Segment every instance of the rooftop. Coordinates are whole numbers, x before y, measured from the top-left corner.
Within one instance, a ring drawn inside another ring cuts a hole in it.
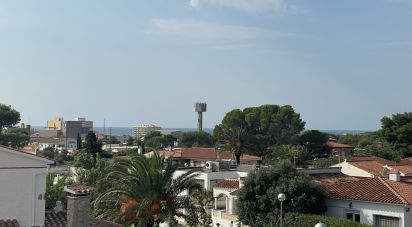
[[[213,187],[217,188],[222,188],[235,189],[239,189],[239,180],[233,179],[226,179],[218,183]]]
[[[166,157],[176,159],[185,159],[205,161],[225,160],[229,160],[234,161],[235,159],[234,155],[232,152],[224,151],[218,151],[217,152],[215,148],[189,148],[185,149],[178,149],[171,151],[165,151],[159,152],[162,154]],[[241,157],[241,162],[256,161],[258,161],[263,160],[259,157],[251,155],[243,154]]]
[[[326,185],[327,196],[330,198],[337,199],[364,201],[382,203],[397,204],[408,205],[412,205],[412,182],[402,181],[398,182],[389,180],[390,179],[379,177],[369,178],[345,183],[337,184]]]

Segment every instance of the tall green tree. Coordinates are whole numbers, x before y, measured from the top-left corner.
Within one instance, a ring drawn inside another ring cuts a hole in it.
[[[236,162],[239,166],[241,156],[247,148],[247,144],[246,144],[248,137],[248,133],[247,129],[243,126],[227,127],[223,126],[222,128],[221,126],[220,137],[219,135],[220,141],[219,141],[223,146],[223,147],[229,150],[234,153],[236,160]]]
[[[285,193],[286,199],[283,203],[283,209],[285,213],[290,212],[317,214],[323,214],[326,210],[324,189],[313,181],[310,176],[300,173],[295,169],[290,161],[285,160],[272,167],[261,168],[256,172],[249,174],[244,183],[244,185],[240,190],[239,195],[238,206],[239,220],[244,224],[258,227],[273,226],[277,226],[280,213],[279,211],[280,203],[277,197],[279,193]]]
[[[77,136],[77,150],[82,149],[83,148],[83,144],[82,139],[80,133],[78,133]]]
[[[386,141],[392,145],[393,149],[399,151],[407,153],[403,156],[407,156],[412,155],[408,151],[412,150],[412,112],[393,114],[392,117],[384,117],[381,119],[382,127],[380,131]]]
[[[10,127],[20,122],[20,113],[14,109],[9,106],[2,104],[0,104],[0,132],[5,127]]]
[[[22,147],[28,144],[30,138],[26,131],[18,129],[12,131],[11,132],[3,133],[0,132],[0,144],[14,148],[17,148]]]
[[[223,137],[223,128],[244,128],[248,132],[248,136],[246,142],[249,146],[248,152],[256,155],[263,156],[267,154],[267,148],[269,147],[287,144],[295,143],[297,137],[300,132],[304,130],[305,122],[303,122],[298,113],[296,113],[292,107],[288,105],[283,106],[273,105],[261,105],[263,106],[245,108],[243,111],[239,109],[235,109],[227,113],[220,124],[215,127],[214,132],[215,137],[219,142]]]
[[[308,149],[309,153],[316,157],[324,157],[329,155],[330,151],[330,150],[326,145],[327,140],[328,141],[329,137],[328,135],[317,130],[309,130],[304,132],[300,135],[298,140],[300,144],[304,146]]]
[[[210,213],[206,212],[207,207],[211,205],[214,200],[213,193],[209,191],[203,189],[201,190],[196,190],[192,195],[193,198],[195,202],[195,209],[190,209],[188,214],[185,220],[186,220],[187,225],[191,227],[213,227],[213,222]]]
[[[97,154],[101,154],[102,152],[102,145],[100,141],[98,141],[96,134],[93,132],[89,132],[86,136],[84,145],[83,146],[84,150],[88,153],[93,155],[94,158],[96,158]]]
[[[200,131],[195,131],[193,132],[187,132],[182,134],[178,140],[178,141],[181,146],[189,148],[194,147],[214,147],[215,145],[215,141],[214,137],[210,134],[206,132]]]
[[[143,226],[159,226],[159,224],[165,222],[175,224],[177,223],[175,217],[185,217],[180,209],[194,209],[193,200],[187,196],[179,196],[179,194],[185,191],[193,191],[202,187],[194,180],[197,174],[195,170],[190,171],[174,179],[173,176],[177,169],[177,165],[173,164],[171,160],[167,160],[156,152],[150,157],[142,155],[133,156],[130,160],[116,160],[102,181],[112,185],[96,199],[94,203],[95,208],[99,211],[99,215],[128,225]],[[100,206],[105,209],[99,209]]]

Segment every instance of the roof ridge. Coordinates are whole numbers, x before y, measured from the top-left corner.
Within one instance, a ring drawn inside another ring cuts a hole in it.
[[[378,179],[379,180],[393,193],[405,204],[407,204],[405,205],[409,204],[405,198],[404,198],[395,190],[382,178],[381,177],[377,177]]]

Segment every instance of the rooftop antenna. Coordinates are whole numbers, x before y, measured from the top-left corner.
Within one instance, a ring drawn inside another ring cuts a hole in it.
[[[207,110],[207,105],[206,103],[198,102],[194,104],[195,110],[196,113],[197,111],[198,115],[198,119],[197,130],[199,131],[203,131],[203,112],[206,112]]]

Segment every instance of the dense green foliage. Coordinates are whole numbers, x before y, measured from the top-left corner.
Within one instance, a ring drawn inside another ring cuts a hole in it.
[[[158,131],[154,131],[145,136],[144,140],[144,144],[146,148],[159,149],[161,148],[174,147],[174,142],[177,141],[177,138],[171,135],[163,135]]]
[[[277,197],[278,193],[286,193],[286,199],[283,203],[285,212],[293,212],[315,214],[323,214],[326,210],[324,189],[319,185],[313,182],[310,176],[298,172],[288,160],[279,162],[275,166],[262,168],[255,173],[250,173],[245,182],[243,187],[240,189],[238,205],[239,220],[245,224],[257,227],[264,226],[275,226],[279,218],[279,211],[280,203]]]
[[[63,164],[66,162],[73,161],[73,156],[69,155],[67,150],[63,150],[59,152],[57,152],[54,148],[50,147],[48,147],[39,152],[38,152],[37,156],[38,155],[41,157],[47,158],[56,162],[56,164]]]
[[[280,145],[282,146],[272,147],[268,149],[268,154],[263,160],[263,164],[266,165],[274,165],[278,162],[284,160],[288,160],[293,163],[294,166],[297,167],[301,165],[307,160],[311,159],[312,157],[307,148],[303,146],[295,145]]]
[[[238,164],[240,164],[240,158],[241,156],[247,148],[248,147],[246,143],[249,137],[247,129],[243,126],[239,126],[231,127],[222,126],[220,129],[219,136],[219,145],[225,149],[225,150],[229,150],[232,151],[235,156],[237,165]]]
[[[67,177],[63,177],[58,180],[57,184],[53,184],[54,179],[56,175],[53,173],[48,173],[46,179],[46,191],[45,195],[46,205],[46,209],[52,209],[56,206],[56,202],[58,201],[62,202],[63,208],[66,207],[67,200],[66,198],[66,194],[64,191],[64,186],[71,183],[68,179]]]
[[[20,113],[14,109],[9,106],[2,104],[0,104],[0,133],[4,127],[10,127],[20,122]]]
[[[14,148],[17,148],[25,146],[29,141],[29,135],[23,130],[15,129],[11,130],[13,131],[3,132],[4,127],[12,127],[18,123],[20,122],[20,113],[14,109],[9,106],[2,104],[0,104],[0,144],[6,146]]]
[[[214,137],[210,134],[206,132],[200,131],[196,131],[194,132],[188,132],[184,133],[179,137],[178,141],[180,146],[188,148],[195,147],[214,147],[215,145],[215,141]]]
[[[317,130],[309,130],[304,132],[300,135],[298,140],[301,145],[305,146],[310,154],[314,157],[325,157],[329,155],[330,154],[330,150],[326,145],[327,140],[328,141],[329,137],[328,135]]]
[[[344,161],[343,158],[339,159],[339,157],[329,157],[327,158],[321,158],[314,160],[314,166],[317,168],[327,168],[333,165],[335,165],[339,163]]]
[[[98,140],[96,135],[94,132],[90,132],[86,135],[85,142],[83,145],[83,150],[90,154],[95,158],[99,153],[101,156],[102,150],[102,143],[99,141]]]
[[[312,215],[296,213],[287,213],[284,220],[283,225],[285,227],[314,227],[317,223],[321,222],[331,227],[366,227],[369,225],[366,225],[347,220],[334,218],[330,217],[316,215]]]
[[[213,227],[213,223],[212,220],[211,215],[207,213],[205,207],[209,206],[214,201],[213,194],[211,191],[207,191],[203,189],[201,190],[196,190],[192,195],[193,200],[194,198],[195,204],[194,209],[190,209],[189,208],[187,217],[185,219],[188,226],[193,227]]]
[[[243,110],[236,109],[229,112],[225,115],[221,123],[214,128],[214,136],[218,141],[222,140],[224,128],[242,128],[248,133],[245,142],[248,148],[246,152],[264,157],[267,153],[267,148],[286,144],[291,144],[296,140],[299,133],[304,129],[305,123],[301,119],[299,114],[295,112],[291,106],[287,105],[283,106],[273,105],[265,105],[258,107],[250,107]]]
[[[116,160],[102,180],[102,182],[110,185],[95,201],[94,206],[99,215],[129,225],[133,224],[137,226],[157,226],[161,223],[166,222],[170,224],[177,224],[176,216],[186,216],[181,212],[180,208],[194,209],[193,200],[186,196],[177,196],[182,192],[187,190],[193,191],[202,187],[195,181],[196,170],[190,171],[173,180],[173,175],[177,169],[177,165],[173,164],[171,160],[167,160],[156,152],[150,157],[142,155],[135,156],[128,160]]]
[[[78,150],[83,148],[83,144],[82,139],[80,134],[79,133],[77,134],[76,143],[77,144],[76,149]]]
[[[407,113],[403,113],[393,114],[392,117],[383,117],[381,121],[382,125],[381,133],[383,137],[387,142],[391,144],[393,149],[402,152],[407,152],[412,150],[412,111]],[[403,156],[411,156],[412,154],[408,153]]]

